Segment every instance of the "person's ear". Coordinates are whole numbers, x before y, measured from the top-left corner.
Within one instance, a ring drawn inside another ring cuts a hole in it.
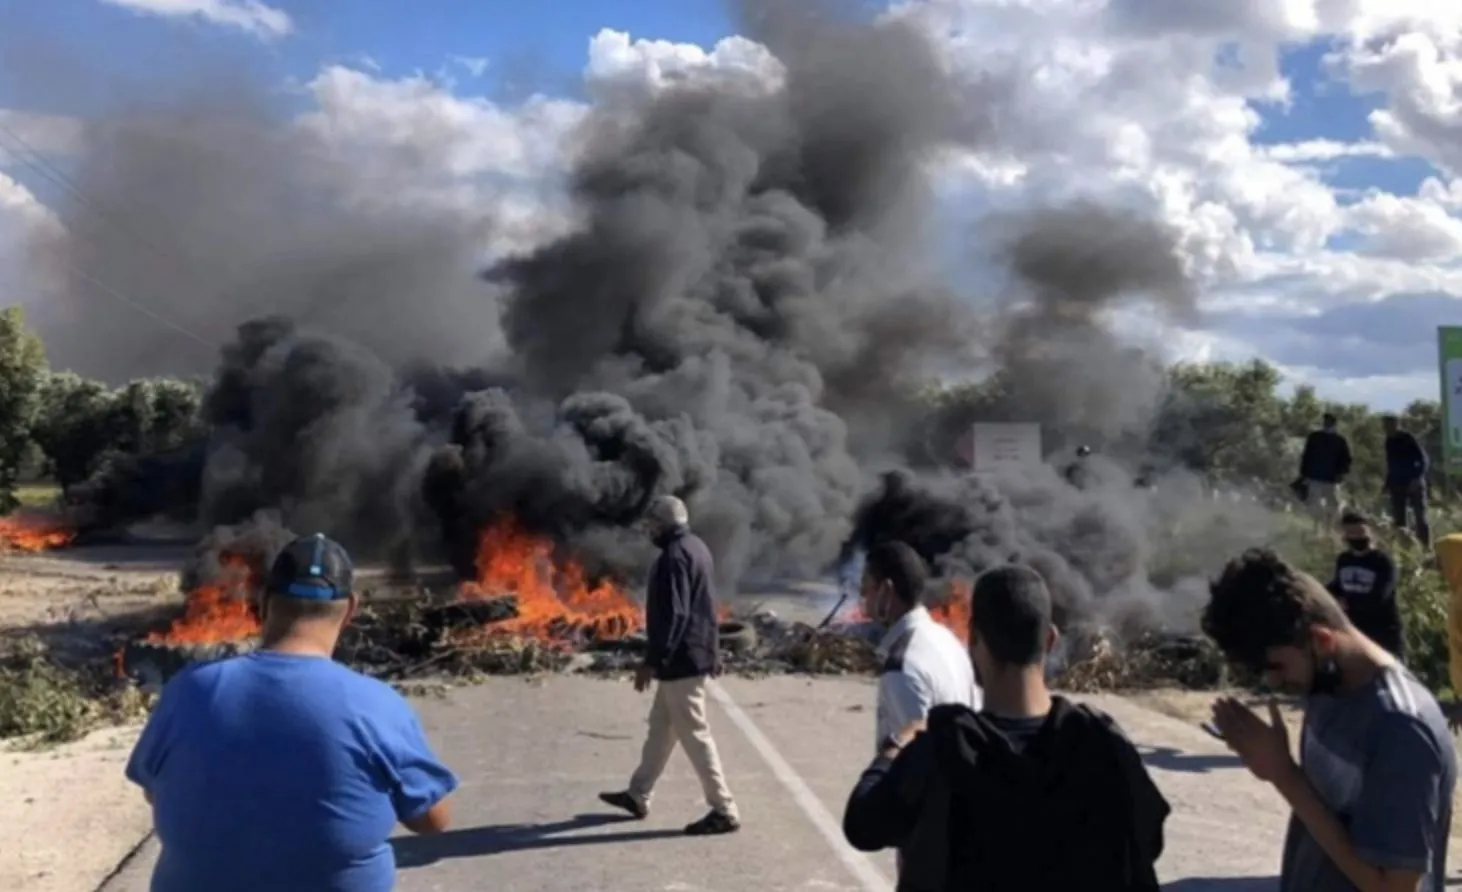
[[[1336,649],[1337,637],[1337,630],[1319,624],[1311,626],[1310,637],[1315,653],[1328,658],[1333,655]]]
[[[360,599],[358,594],[352,591],[347,598],[346,610],[341,624],[343,627],[348,624],[354,619],[358,612],[360,604]]]
[[[1054,624],[1048,624],[1045,647],[1045,653],[1049,655],[1054,652],[1059,643],[1062,635]]]

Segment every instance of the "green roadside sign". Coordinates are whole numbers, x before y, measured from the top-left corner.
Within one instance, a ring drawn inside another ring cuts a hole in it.
[[[1440,402],[1442,427],[1443,463],[1448,473],[1462,473],[1462,326],[1441,326],[1438,330],[1439,348]]]

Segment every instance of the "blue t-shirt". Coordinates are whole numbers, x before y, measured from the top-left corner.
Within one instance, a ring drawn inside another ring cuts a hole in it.
[[[151,892],[386,892],[394,887],[395,857],[387,841],[399,821],[418,817],[456,788],[457,778],[434,756],[412,707],[395,690],[329,659],[258,651],[249,655],[195,666],[177,676],[166,687],[129,760],[126,777],[153,795],[155,824],[162,851],[152,880]]]

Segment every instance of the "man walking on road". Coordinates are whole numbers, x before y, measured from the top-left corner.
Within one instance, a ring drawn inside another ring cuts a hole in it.
[[[1340,486],[1352,467],[1352,456],[1348,440],[1337,431],[1338,420],[1333,413],[1324,413],[1321,428],[1308,434],[1300,461],[1299,475],[1306,483],[1308,505],[1314,516],[1318,527],[1327,530],[1333,525],[1340,506]]]
[[[651,570],[646,593],[647,656],[634,677],[636,691],[643,692],[653,684],[655,691],[639,766],[633,774],[627,790],[599,794],[601,801],[641,819],[647,817],[653,789],[666,767],[677,743],[683,748],[699,778],[711,812],[684,828],[688,836],[732,833],[741,827],[737,807],[725,780],[719,755],[710,731],[706,707],[707,685],[718,669],[718,617],[715,604],[712,554],[704,542],[690,531],[687,507],[678,497],[661,496],[649,510],[649,531],[661,551]]]
[[[1323,585],[1266,549],[1251,549],[1229,563],[1211,586],[1211,599],[1202,619],[1203,629],[1230,661],[1264,675],[1271,686],[1304,698],[1305,713],[1297,763],[1291,752],[1289,734],[1276,702],[1270,700],[1267,722],[1234,698],[1220,698],[1213,706],[1213,724],[1255,777],[1274,786],[1293,811],[1283,850],[1280,892],[1353,892],[1357,890],[1443,891],[1457,764],[1452,739],[1437,700],[1390,654],[1355,628]]]
[[[1384,444],[1386,467],[1384,494],[1388,497],[1393,524],[1399,530],[1407,529],[1407,513],[1410,508],[1413,533],[1424,548],[1432,547],[1427,511],[1426,475],[1429,468],[1429,460],[1424,448],[1411,432],[1401,429],[1396,415],[1382,416],[1382,425],[1386,436]]]
[[[394,887],[395,861],[388,839],[398,822],[415,833],[442,833],[449,821],[448,798],[458,779],[433,754],[411,705],[388,686],[331,660],[339,635],[358,607],[350,559],[342,547],[321,534],[293,541],[278,555],[270,571],[262,604],[263,631],[260,648],[249,655],[191,666],[167,684],[127,764],[126,777],[141,787],[150,804],[161,851],[152,879],[151,892],[320,892],[387,892]]]

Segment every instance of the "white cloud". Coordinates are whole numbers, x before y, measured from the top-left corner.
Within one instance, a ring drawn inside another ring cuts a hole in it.
[[[75,153],[81,133],[81,124],[76,119],[64,116],[0,108],[0,169],[19,165],[39,154],[49,159],[58,155],[69,155]]]
[[[272,39],[289,35],[294,29],[293,19],[284,11],[256,0],[102,0],[102,2],[139,13],[172,18],[197,18],[217,25],[239,29],[265,39]]]
[[[1014,97],[1000,108],[998,149],[946,153],[937,159],[941,180],[964,208],[1000,209],[1087,196],[1149,209],[1176,227],[1211,320],[1209,328],[1172,334],[1174,356],[1239,359],[1259,353],[1326,392],[1389,403],[1430,394],[1426,370],[1430,354],[1429,315],[1450,309],[1447,296],[1462,292],[1462,7],[1414,0],[922,0],[896,5],[889,15],[905,16],[929,32],[951,67],[1013,86]],[[510,245],[523,246],[569,224],[560,183],[585,104],[539,94],[512,105],[493,102],[442,76],[389,77],[366,66],[328,65],[307,85],[313,106],[300,120],[305,132],[348,165],[366,200],[416,200],[464,208],[490,203],[509,223]],[[587,39],[584,79],[592,99],[716,77],[762,90],[779,82],[782,67],[766,48],[744,37],[728,37],[707,48],[605,29]],[[1286,81],[1279,53],[1320,39],[1330,46],[1327,89],[1374,93],[1373,133],[1352,143],[1325,136],[1324,122],[1295,121],[1299,135],[1277,144],[1263,130],[1265,114],[1285,114],[1305,85]],[[287,16],[259,4],[218,0],[107,0],[164,14],[194,14],[277,37],[293,27]],[[1333,186],[1327,181],[1340,165],[1385,165],[1418,156],[1440,171],[1411,195]],[[443,56],[449,64],[480,76],[489,60]],[[1397,320],[1404,335],[1386,336],[1386,319]]]
[[[62,229],[54,213],[41,204],[26,187],[0,171],[0,306],[15,304],[36,304],[44,291],[38,265],[30,262],[30,253],[37,245],[37,240],[58,234]]]

